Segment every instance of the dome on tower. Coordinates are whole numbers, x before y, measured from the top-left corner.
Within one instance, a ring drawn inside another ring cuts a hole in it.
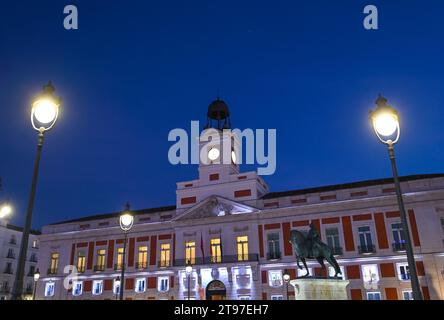
[[[213,127],[219,129],[229,129],[231,125],[230,124],[230,115],[228,105],[223,101],[218,98],[212,102],[208,107],[207,118],[208,122],[206,128],[208,128],[212,127],[212,120],[215,120],[217,123],[217,127]],[[223,125],[221,127],[221,121],[223,121]]]

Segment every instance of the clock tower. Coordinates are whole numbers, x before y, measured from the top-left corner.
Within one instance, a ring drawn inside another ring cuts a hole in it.
[[[191,181],[177,183],[177,206],[178,210],[190,207],[211,196],[219,196],[238,201],[254,203],[256,199],[258,199],[268,192],[268,187],[262,178],[255,172],[240,173],[239,163],[241,162],[241,143],[236,135],[231,130],[230,114],[228,106],[224,101],[218,98],[208,106],[207,119],[207,123],[199,138],[199,179]]]

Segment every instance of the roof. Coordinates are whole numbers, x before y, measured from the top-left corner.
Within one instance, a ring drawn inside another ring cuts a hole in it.
[[[325,192],[346,189],[359,188],[394,183],[393,178],[386,178],[382,179],[376,179],[356,182],[324,186],[311,188],[299,189],[289,191],[273,192],[269,193],[262,197],[262,199],[270,199],[288,196],[302,195],[304,194]],[[425,179],[444,177],[444,174],[440,173],[441,174],[427,174],[415,175],[403,176],[399,178],[401,182],[411,181]]]
[[[323,186],[319,187],[300,189],[278,192],[271,192],[262,197],[262,199],[270,199],[288,196],[301,195],[306,194],[332,191],[344,189],[348,189],[366,187],[393,183],[393,178],[386,178],[382,179],[376,179],[356,182]],[[122,212],[115,212],[113,213],[101,214],[97,215],[87,216],[81,218],[59,222],[51,224],[49,225],[58,225],[67,223],[82,222],[119,217]],[[176,209],[175,205],[161,207],[136,210],[132,210],[133,215],[138,215],[171,211]],[[437,174],[426,174],[403,176],[399,178],[401,182],[418,180],[444,177],[444,173]]]
[[[115,218],[119,217],[122,213],[121,211],[118,212],[110,213],[87,216],[81,218],[53,223],[49,225],[56,225],[68,223],[79,222],[83,222],[102,219]],[[149,214],[174,210],[177,209],[175,205],[171,206],[167,206],[154,208],[143,209],[137,210],[131,210],[131,212],[135,215]]]
[[[20,232],[23,232],[23,227],[16,226],[11,224],[7,224],[6,227],[8,229]],[[37,230],[32,230],[31,228],[30,233],[30,234],[35,235],[40,235],[41,233],[41,232]]]

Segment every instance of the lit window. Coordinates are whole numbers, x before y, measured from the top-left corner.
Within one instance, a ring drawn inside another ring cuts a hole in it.
[[[341,279],[345,280],[345,270],[343,266],[340,266],[340,268],[341,274],[338,274],[338,277],[343,278]],[[330,266],[328,268],[329,273],[329,277],[334,277],[336,272],[334,268]]]
[[[213,238],[215,239],[211,239],[210,243],[211,255],[211,262],[214,263],[220,263],[221,261],[222,252],[221,249],[221,239],[219,238]]]
[[[72,295],[75,296],[80,296],[82,294],[83,290],[83,283],[80,281],[73,281]]]
[[[411,290],[407,290],[402,292],[403,296],[403,300],[413,300],[413,292]]]
[[[271,295],[271,300],[283,300],[283,295]]]
[[[282,284],[282,271],[280,270],[271,270],[268,272],[269,280],[269,285],[274,287],[281,286]]]
[[[303,277],[307,275],[306,272],[307,272],[304,266],[302,269],[297,268],[297,276],[299,277]],[[312,275],[313,274],[313,270],[312,268],[308,268],[309,275]]]
[[[54,296],[55,290],[55,283],[53,282],[48,282],[47,284],[46,282],[45,289],[45,297],[50,297]]]
[[[158,277],[158,291],[161,292],[165,292],[169,290],[169,277]]]
[[[81,251],[78,253],[77,264],[77,271],[80,273],[84,273],[85,271],[86,261],[85,252]]]
[[[136,278],[136,283],[135,292],[140,293],[141,293],[145,292],[146,288],[146,279],[144,278],[138,278],[137,280]]]
[[[50,268],[49,273],[52,274],[56,274],[57,272],[59,256],[59,253],[52,253],[51,255]]]
[[[37,240],[33,240],[32,244],[32,248],[38,248],[38,241]]]
[[[397,263],[397,267],[398,277],[399,280],[404,281],[410,280],[410,274],[409,270],[408,263]]]
[[[194,241],[188,241],[187,243],[186,241],[185,252],[185,262],[188,264],[195,264],[196,252],[196,246]]]
[[[376,283],[379,281],[379,277],[378,266],[375,264],[371,264],[373,265],[362,265],[361,268],[364,282],[371,283]]]
[[[123,261],[123,257],[124,249],[123,247],[119,247],[117,250],[117,262],[115,268],[117,270],[118,270],[122,269]]]
[[[237,237],[237,251],[238,261],[248,261],[248,236],[241,236]]]
[[[138,249],[138,269],[144,269],[148,267],[148,247],[146,246],[140,246]]]
[[[103,281],[101,280],[96,280],[94,281],[93,282],[93,292],[92,290],[93,295],[101,295],[103,290]]]
[[[251,300],[251,296],[247,295],[240,295],[239,297],[238,295],[238,300]]]
[[[120,278],[117,282],[116,279],[114,279],[113,286],[113,292],[114,294],[118,294],[120,291]]]
[[[162,267],[166,267],[170,266],[170,244],[168,243],[163,243],[165,244],[161,244],[161,249],[160,266]]]
[[[381,293],[379,292],[367,292],[367,300],[381,300]]]
[[[99,249],[97,252],[97,262],[96,266],[95,271],[104,271],[105,269],[106,249]]]

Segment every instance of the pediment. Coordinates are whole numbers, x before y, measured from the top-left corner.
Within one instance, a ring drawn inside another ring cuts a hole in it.
[[[256,208],[240,203],[224,198],[217,196],[210,196],[194,206],[188,209],[183,213],[175,218],[176,221],[191,220],[225,216],[242,214],[254,212],[259,211]]]

